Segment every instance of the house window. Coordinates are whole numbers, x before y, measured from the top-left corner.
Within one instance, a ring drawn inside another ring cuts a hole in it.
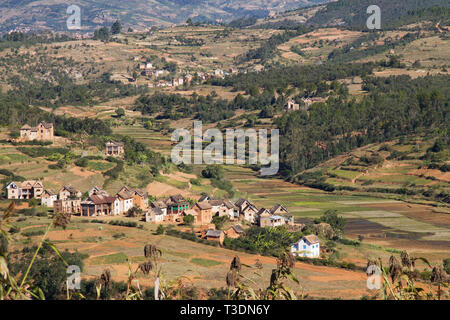
[[[303,249],[306,249],[306,245],[303,245]]]

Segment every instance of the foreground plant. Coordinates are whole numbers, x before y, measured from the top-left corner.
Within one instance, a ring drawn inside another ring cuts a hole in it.
[[[410,257],[408,253],[405,251],[401,253],[401,263],[393,254],[389,260],[389,266],[384,268],[380,258],[377,263],[373,262],[367,264],[377,264],[382,274],[382,299],[387,300],[441,300],[443,293],[442,288],[449,288],[449,280],[441,266],[431,266],[427,259],[420,257]],[[415,269],[416,261],[423,261],[428,267],[432,268],[431,278],[428,282],[429,285],[426,291],[417,281],[420,277],[420,273]],[[437,285],[437,290],[432,287]]]
[[[256,282],[244,276],[241,272],[242,266],[249,268],[253,267],[241,263],[239,258],[237,255],[232,261],[226,279],[228,290],[228,299],[239,300],[246,300],[250,299],[257,300],[273,300],[277,299],[292,300],[296,300],[297,296],[291,288],[285,284],[285,280],[291,280],[298,284],[300,283],[291,270],[295,267],[295,258],[290,251],[285,251],[277,260],[277,268],[272,270],[270,281],[270,285],[264,289],[254,289],[253,286],[257,286]],[[300,298],[302,299],[306,297],[302,294]],[[257,276],[261,277],[261,274],[255,273]],[[249,283],[253,285],[252,287]]]
[[[67,267],[68,265],[58,250],[54,245],[47,241],[48,234],[52,227],[59,226],[65,229],[70,221],[70,215],[64,214],[57,214],[48,226],[38,245],[28,266],[21,280],[16,279],[9,271],[8,264],[7,252],[0,251],[0,300],[26,300],[37,299],[44,300],[45,298],[43,291],[38,287],[33,284],[33,280],[28,278],[31,269],[40,251],[44,244],[51,248]],[[0,235],[8,244],[10,237],[8,230],[12,228],[11,221],[15,207],[14,202],[11,202],[1,217],[0,222]],[[69,298],[69,290],[68,293]]]

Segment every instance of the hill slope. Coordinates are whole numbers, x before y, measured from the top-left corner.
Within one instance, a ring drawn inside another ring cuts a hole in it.
[[[317,12],[317,14],[307,21],[310,24],[322,26],[337,25],[343,25],[349,27],[365,27],[366,21],[369,16],[366,11],[370,5],[378,5],[381,10],[381,16],[382,28],[389,28],[399,26],[404,24],[422,21],[427,18],[448,20],[449,6],[447,0],[404,0],[400,1],[382,0],[341,0],[327,4],[325,8]]]
[[[8,0],[0,2],[0,32],[8,31],[16,29],[26,30],[49,29],[59,31],[66,31],[66,21],[68,17],[66,10],[69,5],[78,5],[82,10],[82,29],[91,30],[120,18],[127,27],[143,28],[155,25],[166,25],[184,23],[190,16],[193,20],[204,21],[228,21],[245,16],[266,16],[272,11],[283,11],[329,1],[327,0],[254,0],[250,1],[238,0],[223,1],[219,0],[131,0],[127,1],[111,0],[105,1],[83,0],[74,1],[62,0],[41,1],[25,0]]]

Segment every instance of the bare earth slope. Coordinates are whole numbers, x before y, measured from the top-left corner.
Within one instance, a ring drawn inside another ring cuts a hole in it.
[[[70,5],[78,5],[81,9],[81,15],[82,27],[84,31],[90,31],[103,25],[119,19],[123,22],[126,27],[130,26],[140,29],[156,25],[161,26],[183,23],[190,17],[195,20],[202,21],[228,21],[245,16],[266,16],[271,12],[279,12],[324,2],[328,0],[253,0],[249,1],[241,0],[224,1],[220,0],[131,0],[127,1],[111,0],[106,1],[82,0],[73,1],[61,0],[32,1],[27,0],[8,0],[0,2],[0,32],[14,30],[25,30],[48,29],[56,31],[66,31],[66,21],[69,15],[65,12]]]

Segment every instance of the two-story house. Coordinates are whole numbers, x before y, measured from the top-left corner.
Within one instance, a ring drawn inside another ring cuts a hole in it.
[[[81,191],[78,190],[70,185],[65,185],[67,186],[63,186],[59,192],[59,199],[62,200],[73,199],[77,199],[81,198],[82,194]]]
[[[53,207],[54,201],[56,201],[58,198],[58,194],[51,189],[44,189],[44,191],[41,196],[41,205],[44,206],[49,207]]]
[[[11,182],[6,186],[7,196],[8,199],[30,199],[34,198],[36,199],[40,199],[44,191],[44,187],[42,182],[37,180],[28,180],[23,182]]]
[[[318,258],[320,255],[320,247],[319,238],[315,235],[309,235],[303,237],[297,242],[291,245],[291,252],[292,252],[294,256],[306,257],[311,258]]]

